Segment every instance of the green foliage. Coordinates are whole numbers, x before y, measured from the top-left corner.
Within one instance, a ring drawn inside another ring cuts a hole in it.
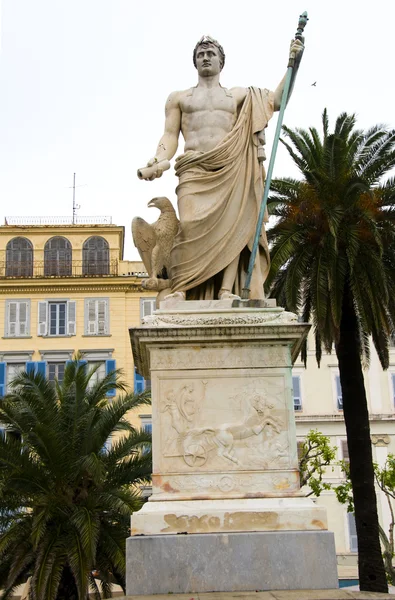
[[[307,485],[311,488],[307,496],[313,495],[320,496],[322,491],[331,489],[331,485],[323,480],[327,467],[333,464],[336,456],[337,448],[330,445],[330,438],[324,435],[317,430],[310,430],[304,440],[299,453],[299,466],[301,487]]]
[[[315,332],[317,361],[321,359],[322,345],[328,353],[339,339],[344,288],[350,289],[356,310],[360,335],[360,351],[366,363],[369,359],[368,339],[371,334],[383,368],[388,368],[388,337],[394,328],[395,298],[395,178],[390,178],[384,183],[380,183],[395,165],[395,132],[378,125],[366,131],[355,130],[355,116],[344,113],[337,118],[333,134],[328,131],[328,117],[326,109],[323,114],[323,131],[321,137],[315,128],[294,130],[283,127],[285,137],[282,141],[302,174],[302,180],[287,178],[273,180],[268,205],[269,213],[277,217],[276,224],[267,232],[271,250],[271,268],[266,286],[281,305],[301,315],[306,322],[312,319]],[[301,357],[306,360],[306,346]]]
[[[395,545],[394,536],[395,518],[393,502],[395,499],[395,456],[392,454],[388,454],[385,464],[382,468],[378,464],[374,464],[375,479],[378,486],[385,495],[391,517],[388,534],[379,525],[380,538],[383,550],[383,556],[387,579],[390,584],[395,585],[395,568],[393,565],[393,559],[395,556]],[[354,512],[354,504],[351,480],[348,464],[341,461],[341,465],[345,475],[345,480],[340,484],[333,487],[339,502],[346,505],[348,512]]]
[[[353,494],[352,485],[350,477],[350,473],[349,464],[345,461],[339,461],[338,465],[339,464],[342,470],[345,477],[344,481],[337,485],[333,487],[338,501],[342,504],[347,505],[347,512],[354,512],[354,501]]]
[[[86,598],[89,584],[93,587],[96,599],[101,597],[92,572],[97,571],[103,597],[111,596],[111,583],[119,583],[124,589],[125,571],[125,540],[129,532],[130,514],[142,505],[138,484],[150,480],[151,466],[150,435],[133,427],[125,417],[128,411],[150,402],[148,394],[136,395],[128,393],[118,370],[111,373],[101,381],[91,385],[90,380],[94,372],[75,359],[66,366],[63,383],[54,386],[41,375],[22,373],[14,380],[12,392],[0,402],[0,422],[5,426],[6,434],[0,436],[0,588],[4,589],[2,599],[10,598],[14,587],[31,576],[31,600],[52,600],[56,598]],[[106,395],[113,387],[123,394],[110,402]]]

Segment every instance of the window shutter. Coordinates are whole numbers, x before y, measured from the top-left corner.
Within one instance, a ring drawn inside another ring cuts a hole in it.
[[[304,454],[304,441],[297,441],[297,446],[298,464],[299,464]]]
[[[6,335],[14,337],[18,335],[18,303],[11,301],[8,304],[8,312],[6,324],[7,330]]]
[[[44,377],[46,377],[46,361],[38,361],[36,364],[36,372]]]
[[[38,303],[38,336],[46,336],[47,334],[47,302],[45,301],[41,301],[39,302]]]
[[[293,390],[294,410],[301,410],[302,408],[301,394],[300,383],[300,376],[292,376]]]
[[[335,376],[336,382],[336,386],[337,402],[337,406],[338,410],[342,410],[343,409],[342,390],[341,386],[340,377],[341,376],[337,375]]]
[[[36,370],[36,362],[32,361],[28,361],[26,362],[26,366],[25,368],[27,373],[29,374],[33,373],[34,374]]]
[[[349,454],[347,440],[341,440],[341,444],[342,460],[347,463],[349,464]]]
[[[141,306],[141,319],[142,319],[147,316],[149,316],[154,312],[156,299],[154,298],[145,298],[147,299],[142,299]]]
[[[70,301],[67,303],[68,323],[68,327],[67,329],[68,335],[76,335],[76,302],[74,301]]]
[[[144,384],[144,377],[137,373],[137,371],[135,371],[134,389],[134,393],[136,394],[141,393],[143,392],[145,387]]]
[[[358,541],[356,528],[355,517],[354,513],[349,513],[347,514],[348,520],[349,534],[350,544],[350,552],[358,552]]]
[[[106,375],[108,375],[112,370],[113,372],[116,368],[116,361],[113,359],[107,359],[105,363]],[[108,391],[106,395],[108,396],[106,397],[114,397],[116,394],[116,390],[113,388]],[[114,380],[115,382],[115,378],[114,376]]]
[[[5,379],[6,367],[6,363],[4,362],[0,362],[0,397],[3,397],[5,394]]]
[[[97,333],[96,307],[96,299],[88,299],[86,303],[87,320],[87,324],[86,335],[96,335]]]
[[[107,333],[107,312],[108,314],[107,307],[107,300],[97,300],[97,333],[103,335]]]
[[[29,305],[27,301],[22,301],[18,303],[19,305],[19,332],[18,332],[20,336],[25,336],[29,334]]]
[[[77,361],[78,367],[78,368],[83,367],[85,374],[88,362],[88,361],[84,359],[82,360]]]

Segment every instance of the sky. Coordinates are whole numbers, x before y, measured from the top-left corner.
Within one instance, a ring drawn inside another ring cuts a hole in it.
[[[327,107],[332,125],[341,112],[355,113],[362,129],[381,122],[395,128],[393,53],[394,0],[359,1],[285,0],[275,2],[264,0],[202,0],[198,2],[173,0],[11,0],[1,0],[0,77],[0,224],[8,216],[72,216],[72,173],[76,173],[76,198],[81,216],[112,216],[112,223],[126,226],[125,259],[139,259],[132,241],[130,227],[132,218],[137,215],[153,223],[160,213],[145,206],[154,196],[167,196],[176,205],[175,189],[177,181],[172,169],[153,182],[139,181],[136,173],[154,154],[164,126],[164,105],[169,93],[196,85],[197,75],[192,62],[193,48],[202,35],[212,35],[225,48],[226,62],[220,82],[226,87],[254,85],[274,90],[286,71],[289,45],[297,26],[299,14],[307,9],[310,18],[305,30],[305,51],[292,97],[285,113],[284,123],[290,127],[320,127],[323,109]],[[298,176],[297,172],[284,147],[280,145],[273,176]],[[269,157],[277,117],[277,113],[270,123],[267,135],[267,153]],[[182,153],[183,143],[181,136],[178,153]]]

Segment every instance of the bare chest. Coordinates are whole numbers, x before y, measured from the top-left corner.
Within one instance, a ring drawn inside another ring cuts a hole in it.
[[[193,88],[193,90],[187,93],[181,101],[180,103],[182,113],[191,115],[195,113],[204,112],[224,112],[234,116],[237,112],[237,107],[235,99],[223,88],[217,88],[210,90],[205,89]]]

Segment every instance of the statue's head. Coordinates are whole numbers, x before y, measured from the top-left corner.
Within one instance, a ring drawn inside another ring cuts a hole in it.
[[[225,62],[225,55],[224,51],[222,47],[217,40],[214,39],[209,36],[203,36],[198,42],[195,47],[193,53],[193,61],[195,68],[198,68],[197,58],[198,50],[202,49],[206,50],[211,47],[218,53],[219,59],[220,70],[222,70],[224,66]]]

